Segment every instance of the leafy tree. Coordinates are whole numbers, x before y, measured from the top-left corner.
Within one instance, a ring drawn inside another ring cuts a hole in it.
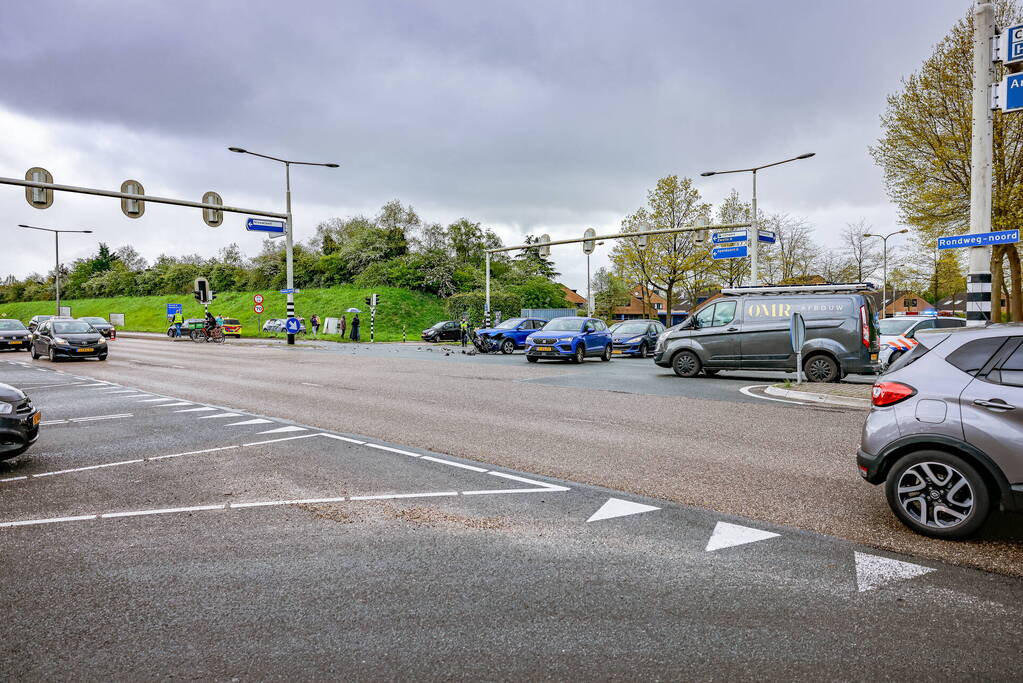
[[[591,286],[593,291],[594,307],[594,312],[597,317],[610,320],[616,307],[628,305],[631,299],[629,288],[625,281],[606,268],[601,267],[595,272]]]
[[[963,233],[969,230],[972,109],[972,51],[973,9],[955,24],[918,71],[903,80],[901,91],[888,96],[886,112],[881,116],[882,136],[870,152],[882,168],[889,196],[899,207],[902,221],[916,229],[927,244],[939,236]],[[992,228],[997,231],[1018,226],[1023,216],[1023,121],[1019,115],[994,113],[994,148]],[[1023,320],[1023,283],[1021,279],[1021,255],[1016,245],[1005,245],[992,248],[993,318],[998,317],[1003,267],[1007,265],[1010,277],[1008,290],[1011,320]],[[993,0],[997,26],[1009,26],[1023,22],[1023,14],[1016,0]],[[943,289],[939,282],[945,277],[934,270],[930,275],[933,290]],[[931,259],[936,266],[940,259]]]
[[[528,247],[520,251],[513,261],[516,271],[526,277],[537,276],[553,281],[561,274],[555,270],[553,262],[547,257],[541,256],[539,251],[540,247]],[[525,237],[524,244],[539,244],[539,238],[530,234]]]

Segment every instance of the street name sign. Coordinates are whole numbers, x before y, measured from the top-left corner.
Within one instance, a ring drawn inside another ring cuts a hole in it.
[[[748,234],[746,230],[734,230],[714,233],[712,236],[712,242],[715,244],[738,242],[746,242],[748,238]]]
[[[300,290],[298,289],[289,288],[287,289],[283,289],[279,290],[279,293],[284,294],[295,294],[300,292]]]
[[[299,332],[301,324],[298,319],[293,317],[287,319],[285,323],[285,331],[290,334],[295,334]]]
[[[713,259],[717,260],[748,257],[748,247],[744,244],[736,246],[725,246],[713,247],[711,253]]]
[[[938,249],[947,249],[988,246],[1015,243],[1019,241],[1019,229],[996,231],[984,233],[973,233],[948,237],[938,237]]]
[[[776,235],[773,231],[761,230],[758,232],[758,236],[759,242],[772,244],[776,242]]]
[[[1023,110],[1023,73],[1008,74],[1002,81],[994,86],[995,90],[995,101],[992,108],[999,108],[1005,112],[1013,112]]]
[[[1016,25],[1005,30],[999,37],[998,45],[1000,58],[1003,63],[1008,64],[1023,62],[1023,25]]]
[[[253,218],[249,217],[246,222],[246,229],[250,231],[255,231],[267,233],[282,234],[285,232],[286,225],[284,221]]]

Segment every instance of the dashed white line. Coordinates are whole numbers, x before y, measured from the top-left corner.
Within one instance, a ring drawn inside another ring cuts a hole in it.
[[[210,411],[214,411],[218,409],[209,407],[200,407],[196,408],[188,408],[180,410],[172,411],[178,413],[201,412]]]
[[[307,382],[301,382],[302,385],[314,387],[320,387],[323,385]]]
[[[469,465],[457,462],[434,457],[433,456],[423,455],[421,459],[455,467],[483,473],[489,471],[485,468]]]
[[[380,450],[391,452],[417,458],[422,457],[422,454],[415,453],[408,451],[388,446],[366,442],[363,442],[365,446]]]
[[[237,417],[241,415],[240,413],[225,412],[220,414],[214,415],[201,416],[197,419],[213,419],[220,418]]]

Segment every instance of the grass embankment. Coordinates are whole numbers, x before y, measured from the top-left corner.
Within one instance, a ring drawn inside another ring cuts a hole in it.
[[[322,318],[339,316],[349,307],[361,308],[360,320],[362,341],[369,340],[370,315],[364,299],[375,291],[381,298],[376,317],[375,336],[378,341],[401,341],[403,325],[407,331],[408,339],[417,340],[422,330],[446,318],[443,301],[436,296],[395,288],[365,289],[343,286],[329,289],[303,289],[296,296],[296,313],[308,320],[314,312]],[[74,317],[97,316],[108,318],[111,313],[124,313],[125,319],[124,331],[165,332],[167,328],[166,303],[182,303],[184,318],[198,318],[203,316],[203,307],[189,294],[66,300],[61,301],[62,306],[70,306]],[[242,336],[260,337],[257,316],[253,311],[253,295],[264,295],[264,312],[260,318],[264,322],[269,318],[285,316],[286,296],[273,291],[249,292],[218,292],[210,308],[211,313],[238,319],[243,325]],[[0,304],[0,318],[17,318],[26,323],[35,314],[53,314],[56,304],[51,300]],[[345,314],[350,323],[353,314]]]

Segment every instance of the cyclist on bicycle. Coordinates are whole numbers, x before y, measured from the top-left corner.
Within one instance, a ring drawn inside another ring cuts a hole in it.
[[[207,333],[211,333],[218,325],[217,321],[212,314],[208,311],[206,311],[204,324],[204,328]]]

